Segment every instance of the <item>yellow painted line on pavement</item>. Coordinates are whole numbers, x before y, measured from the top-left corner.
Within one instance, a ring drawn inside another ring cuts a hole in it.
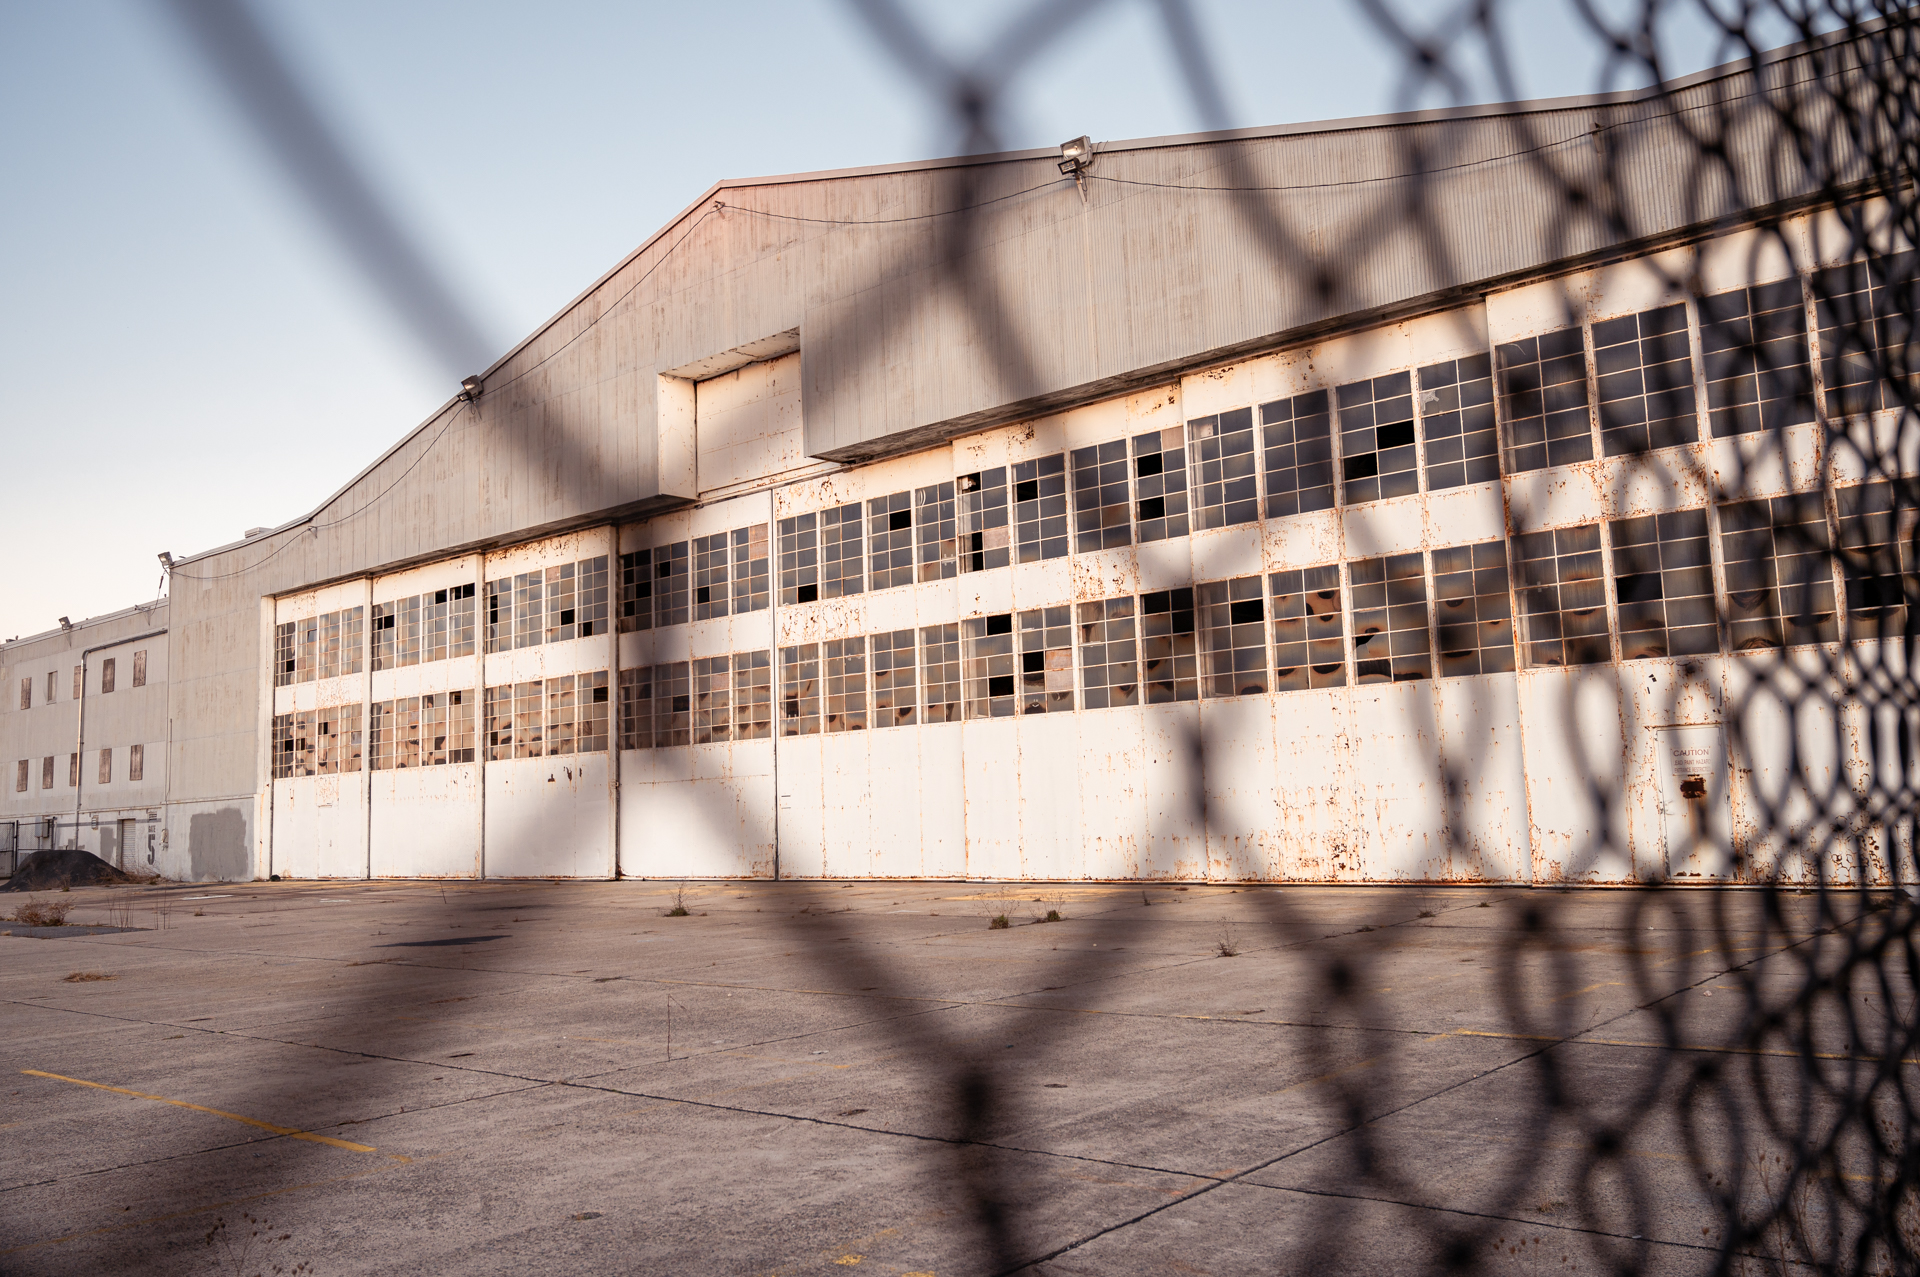
[[[22,1074],[54,1080],[176,1106],[224,1118],[291,1138],[319,1143],[355,1152],[375,1152],[375,1147],[324,1136],[294,1128],[282,1126],[197,1104],[134,1090],[31,1069],[22,1069]]]

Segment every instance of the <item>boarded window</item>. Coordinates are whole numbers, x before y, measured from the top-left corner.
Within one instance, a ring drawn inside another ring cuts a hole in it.
[[[692,600],[692,619],[701,620],[728,616],[730,605],[730,572],[731,550],[729,533],[722,532],[694,539],[691,543]]]
[[[1183,588],[1140,596],[1142,679],[1148,705],[1199,700],[1198,646],[1193,589]]]
[[[651,550],[638,550],[620,556],[621,587],[618,629],[623,633],[650,629],[652,625],[652,579]]]
[[[967,618],[961,623],[964,640],[964,671],[966,694],[966,714],[968,718],[1009,717],[1015,713],[1017,688],[1015,640],[1012,614]]]
[[[1183,427],[1175,426],[1133,437],[1131,445],[1135,484],[1135,506],[1139,542],[1150,542],[1188,535],[1189,529],[1187,474]]]
[[[78,700],[82,697],[84,688],[84,665],[76,665],[73,669],[73,681],[72,698]]]
[[[1349,505],[1409,495],[1419,491],[1411,372],[1399,372],[1339,387],[1336,393],[1339,419],[1344,501]]]
[[[46,685],[46,701],[50,704],[55,701],[57,688],[57,671],[48,671]]]
[[[924,721],[931,723],[960,721],[963,711],[963,683],[958,624],[950,623],[923,627],[920,632],[922,665],[924,672]]]
[[[915,507],[917,580],[932,581],[953,578],[958,570],[956,483],[948,482],[915,489]]]
[[[868,692],[866,639],[855,637],[827,641],[824,645],[824,677],[825,681],[824,730],[828,733],[864,730],[868,724]]]
[[[1074,705],[1074,679],[1071,608],[1063,605],[1023,611],[1016,615],[1020,655],[1019,712],[1023,714],[1072,712]]]
[[[1722,505],[1719,512],[1731,650],[1737,652],[1789,645],[1830,642],[1837,638],[1830,544],[1823,505],[1817,492]]]
[[[915,646],[915,632],[910,628],[872,636],[870,666],[872,689],[873,727],[878,728],[916,723],[917,701]]]
[[[1497,541],[1438,549],[1432,552],[1436,622],[1442,677],[1457,677],[1511,671],[1515,668],[1510,588],[1505,542]],[[1600,609],[1603,650],[1605,646],[1604,601]]]
[[[49,790],[53,789],[54,756],[45,756],[42,763],[42,790]],[[75,753],[69,755],[69,769],[68,788],[77,788],[78,782],[79,754]]]
[[[1136,621],[1136,601],[1131,595],[1118,598],[1078,603],[1076,621],[1080,651],[1082,703],[1088,710],[1139,704],[1139,666]]]
[[[850,596],[864,592],[864,564],[861,507],[856,501],[820,513],[820,598],[827,599]]]
[[[144,780],[144,744],[135,744],[129,747],[128,774],[128,782],[139,782]]]
[[[1195,483],[1194,525],[1200,528],[1226,527],[1255,521],[1258,517],[1258,500],[1252,408],[1240,408],[1188,422],[1188,430]]]
[[[1542,667],[1603,663],[1611,659],[1599,526],[1590,525],[1521,535],[1514,538],[1514,552],[1521,578],[1521,603],[1526,629],[1526,653],[1529,666]]]
[[[99,750],[98,761],[98,784],[105,785],[112,783],[113,763],[113,751],[110,747]]]
[[[1908,600],[1916,591],[1914,540],[1915,510],[1901,501],[1895,484],[1880,482],[1836,490],[1839,519],[1839,540],[1849,622],[1849,636],[1856,640],[1897,636],[1906,631]]]
[[[15,793],[25,793],[28,789],[28,781],[30,772],[29,761],[23,759],[17,761]]]
[[[867,503],[868,539],[870,559],[869,571],[873,590],[879,590],[912,583],[915,579],[915,543],[912,492],[902,491],[882,497],[870,498]]]
[[[1711,432],[1715,437],[1774,430],[1815,420],[1806,332],[1806,323],[1801,280],[1796,278],[1739,289],[1704,298],[1700,303],[1700,328]]]
[[[1362,684],[1432,678],[1430,620],[1422,554],[1415,552],[1357,561],[1350,565],[1356,680]]]
[[[771,665],[769,651],[762,650],[732,654],[734,734],[735,741],[765,739],[771,736],[772,716]]]
[[[1334,508],[1334,474],[1332,453],[1330,395],[1320,390],[1262,404],[1262,466],[1266,483],[1266,518],[1276,518]]]
[[[1065,455],[1054,455],[1017,462],[1013,468],[1013,512],[1017,562],[1034,562],[1063,557],[1069,552],[1069,519]]]
[[[1126,440],[1115,440],[1107,443],[1073,450],[1071,457],[1076,553],[1085,553],[1132,544],[1131,498]]]
[[[960,477],[956,481],[956,525],[959,542],[960,571],[973,572],[1008,566],[1010,559],[1010,535],[1006,468],[997,467]]]
[[[768,530],[763,524],[733,530],[730,534],[732,561],[732,611],[737,614],[766,609],[769,602],[769,575]]]
[[[732,703],[731,661],[729,655],[697,659],[691,662],[692,744],[727,743],[731,738],[733,720]]]
[[[116,658],[105,658],[101,664],[100,687],[102,694],[112,693],[115,689],[116,683]]]
[[[1339,569],[1336,564],[1269,574],[1268,583],[1272,608],[1275,667],[1274,691],[1345,686],[1347,675]]]
[[[1500,390],[1512,447],[1512,469],[1526,471],[1590,460],[1593,454],[1583,330],[1574,327],[1498,346]]]
[[[69,754],[69,763],[67,784],[68,788],[77,788],[79,783],[79,774],[80,756],[77,752]],[[47,758],[45,770],[48,774],[42,788],[51,788],[52,758]]]
[[[780,576],[780,602],[783,606],[817,601],[819,597],[819,553],[818,516],[812,512],[780,520],[777,527]]]
[[[20,679],[19,688],[19,709],[24,710],[31,709],[32,700],[32,678],[30,677]]]
[[[1694,510],[1612,521],[1609,525],[1615,598],[1623,659],[1695,655],[1718,652],[1719,644],[1706,511]]]
[[[1202,695],[1211,698],[1264,693],[1268,690],[1266,636],[1263,579],[1256,576],[1200,584],[1197,591],[1199,618],[1206,642]]]
[[[1606,456],[1638,455],[1649,450],[1694,443],[1698,436],[1692,365],[1685,304],[1677,304],[1593,324],[1592,331],[1602,449]]]
[[[818,644],[805,644],[781,648],[781,735],[786,736],[814,735],[820,732],[821,700],[820,657]]]
[[[622,750],[652,749],[651,701],[652,697],[651,667],[622,669],[618,677],[618,747]]]
[[[1419,369],[1419,394],[1427,486],[1431,491],[1499,479],[1498,441],[1493,398],[1490,355],[1480,354]]]

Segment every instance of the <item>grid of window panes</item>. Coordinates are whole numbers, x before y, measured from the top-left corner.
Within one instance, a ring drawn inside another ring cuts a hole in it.
[[[625,750],[652,749],[652,667],[624,668],[619,672],[617,701],[618,723],[618,748]]]
[[[513,640],[516,649],[541,644],[545,631],[545,573],[541,569],[512,576]],[[401,617],[401,658],[405,661],[409,624],[404,610]]]
[[[821,715],[821,676],[819,643],[782,647],[780,661],[781,697],[780,734],[784,736],[819,734]]]
[[[1174,426],[1132,437],[1131,446],[1134,471],[1138,540],[1143,543],[1188,535],[1189,529],[1187,474],[1183,426]]]
[[[1676,304],[1592,324],[1599,421],[1603,454],[1609,456],[1631,455],[1696,442],[1698,435],[1686,304]]]
[[[1262,437],[1262,467],[1266,488],[1265,518],[1274,518],[1334,508],[1334,471],[1331,430],[1331,399],[1328,391],[1318,390],[1261,405]]]
[[[1023,714],[1072,711],[1074,685],[1071,606],[1062,605],[1021,611],[1016,618],[1020,655],[1019,712]]]
[[[619,559],[621,576],[620,609],[618,627],[623,634],[652,628],[652,553],[649,548],[621,554]],[[488,651],[495,650],[492,638],[496,621],[493,606],[489,604]]]
[[[1273,691],[1345,686],[1347,681],[1345,644],[1339,570],[1337,564],[1271,573],[1267,581],[1273,614],[1274,670]]]
[[[563,641],[574,636],[576,625],[576,565],[568,563],[548,567],[545,571],[546,618],[544,641],[548,643]]]
[[[1920,313],[1920,255],[1908,252],[1869,261],[1869,272],[1873,280],[1873,297],[1876,331],[1883,359],[1881,408],[1896,408],[1911,405],[1920,391],[1920,364],[1916,363],[1913,346],[1916,318]]]
[[[726,743],[731,737],[733,721],[731,661],[728,655],[691,660],[691,739],[694,744]]]
[[[917,580],[925,582],[953,578],[958,570],[958,546],[956,526],[956,488],[952,481],[915,489],[915,507]]]
[[[1017,462],[1013,468],[1013,514],[1017,561],[1025,563],[1064,557],[1068,552],[1069,521],[1065,456],[1061,453]]]
[[[1017,690],[1015,638],[1011,613],[964,619],[962,623],[966,712],[967,718],[1010,717],[1017,712]]]
[[[1256,521],[1259,513],[1252,408],[1239,408],[1188,422],[1188,435],[1194,474],[1194,524],[1201,528],[1225,527]]]
[[[1453,677],[1513,671],[1515,667],[1509,581],[1505,542],[1496,541],[1432,550],[1433,589],[1441,677]]]
[[[1137,601],[1132,595],[1078,604],[1076,617],[1080,655],[1083,706],[1089,710],[1140,704],[1138,639],[1136,619]]]
[[[1836,489],[1839,541],[1844,576],[1849,637],[1858,640],[1898,636],[1906,631],[1909,597],[1916,592],[1914,540],[1915,507],[1899,500],[1897,487],[1888,481]]]
[[[1690,656],[1718,652],[1719,643],[1706,510],[1696,509],[1610,521],[1608,526],[1616,610],[1623,659]]]
[[[891,632],[874,634],[871,638],[872,725],[876,728],[914,724],[917,720],[915,632],[910,628]]]
[[[694,621],[726,616],[730,609],[730,576],[731,546],[729,533],[715,533],[691,540],[690,555],[691,567],[692,613]]]
[[[294,774],[295,739],[294,734],[294,714],[278,714],[272,718],[271,773],[274,780],[291,778]],[[43,771],[50,781],[52,767],[52,759],[47,757]],[[22,778],[26,773],[27,764],[23,761],[20,765]]]
[[[777,527],[780,585],[780,604],[785,605],[813,602],[819,598],[818,516],[812,512],[779,520]]]
[[[1823,504],[1818,494],[1795,494],[1776,498],[1722,504],[1719,513],[1731,650],[1735,652],[1782,646],[1832,641],[1837,638],[1830,543]]]
[[[1525,646],[1528,665],[1536,667],[1604,663],[1611,658],[1600,529],[1597,524],[1518,535],[1512,540],[1521,583],[1520,600],[1526,627]]]
[[[1874,299],[1875,272],[1865,260],[1817,271],[1811,277],[1825,401],[1828,415],[1839,418],[1872,412],[1884,405],[1881,334]]]
[[[1268,688],[1264,593],[1262,577],[1253,576],[1199,584],[1196,597],[1206,645],[1202,685],[1203,695],[1212,698],[1264,693]]]
[[[1393,682],[1432,678],[1430,619],[1422,554],[1415,552],[1355,561],[1349,566],[1356,679],[1359,684]]]
[[[1795,278],[1739,289],[1703,298],[1700,303],[1700,330],[1711,432],[1715,437],[1774,430],[1815,420],[1801,279]]]
[[[1402,371],[1339,387],[1336,392],[1344,499],[1348,505],[1409,495],[1419,491],[1411,373]]]
[[[650,676],[652,695],[652,741],[655,748],[688,745],[691,739],[691,663],[682,661],[653,667]]]
[[[963,714],[964,694],[959,627],[956,622],[923,627],[920,632],[924,698],[923,720],[930,723],[959,722]]]
[[[915,580],[915,543],[912,492],[904,491],[867,500],[868,536],[871,586],[875,591],[910,584]]]
[[[1499,478],[1499,448],[1494,406],[1490,355],[1477,354],[1419,369],[1419,395],[1427,487],[1433,490],[1491,481]]]
[[[737,614],[766,609],[769,604],[769,571],[768,528],[758,524],[732,530],[729,535],[732,555],[732,611]]]
[[[297,622],[284,622],[275,626],[274,687],[361,673],[363,668],[362,643],[365,608],[357,605]],[[136,652],[134,686],[144,683],[144,653]],[[52,701],[52,685],[49,681],[48,700]]]
[[[1103,444],[1076,449],[1070,453],[1073,496],[1074,552],[1085,553],[1132,544],[1131,492],[1126,440],[1115,440]]]
[[[295,683],[297,674],[296,639],[297,625],[293,621],[277,624],[275,634],[274,686],[279,687]],[[31,685],[23,682],[22,709],[28,708],[26,687]]]
[[[1010,538],[1007,475],[1005,467],[996,467],[973,474],[960,476],[956,482],[957,525],[960,553],[960,571],[975,572],[1008,566],[1010,560]]]
[[[863,637],[828,640],[823,646],[824,708],[824,730],[828,733],[864,730],[867,725],[867,645]]]
[[[1574,327],[1501,345],[1497,348],[1501,397],[1512,447],[1512,470],[1525,471],[1591,460],[1592,447],[1586,363],[1582,329]]]
[[[655,628],[685,623],[689,620],[690,578],[689,542],[682,541],[653,549],[654,623]]]
[[[771,652],[760,650],[732,654],[734,739],[738,741],[770,738],[772,730]]]
[[[1153,704],[1199,700],[1198,650],[1193,590],[1189,587],[1140,595],[1139,621],[1141,638],[1142,674],[1146,703]]]
[[[820,597],[827,600],[862,593],[864,586],[864,560],[861,503],[854,502],[820,512]]]

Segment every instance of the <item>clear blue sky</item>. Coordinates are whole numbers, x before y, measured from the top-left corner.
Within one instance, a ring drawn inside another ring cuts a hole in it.
[[[154,597],[158,551],[195,552],[307,512],[456,389],[365,285],[270,162],[157,5],[129,0],[0,4],[0,298],[0,640]],[[874,164],[954,153],[953,134],[925,86],[886,57],[852,9],[834,0],[732,5],[277,0],[258,9],[307,84],[503,352],[719,178]],[[1403,108],[1401,63],[1356,5],[1194,2],[1235,124],[1262,126]],[[1008,148],[1187,132],[1206,123],[1181,86],[1156,8],[1137,2],[1101,6],[1026,68],[1009,100],[1003,139]],[[1562,0],[1510,4],[1521,93],[1552,97],[1600,88],[1598,62]],[[910,4],[954,55],[980,50],[1020,4]],[[1723,60],[1696,29],[1676,28],[1676,74]],[[1453,29],[1442,5],[1401,5],[1431,29]],[[1466,95],[1473,101],[1503,97],[1483,74]]]

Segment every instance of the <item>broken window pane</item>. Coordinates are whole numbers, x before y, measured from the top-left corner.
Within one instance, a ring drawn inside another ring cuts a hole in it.
[[[619,748],[623,750],[651,749],[653,745],[652,720],[652,668],[629,668],[620,670],[618,681]]]
[[[764,650],[732,654],[732,690],[734,714],[734,740],[768,739],[771,735],[772,707],[770,653]]]
[[[652,573],[651,550],[644,549],[620,555],[621,584],[620,607],[618,626],[620,633],[635,632],[652,628]],[[488,650],[493,650],[490,639]]]
[[[873,703],[873,726],[877,728],[913,724],[916,720],[916,688],[915,633],[912,628],[872,635],[871,664]]]
[[[820,516],[820,598],[827,599],[861,594],[864,587],[863,545],[860,503],[854,502],[822,512]]]
[[[696,744],[727,743],[731,738],[733,719],[731,696],[732,681],[730,656],[723,656],[692,660],[692,742]]]
[[[1512,443],[1513,471],[1525,471],[1589,460],[1593,457],[1583,334],[1580,328],[1574,327],[1498,346],[1502,402]]]
[[[546,710],[543,683],[538,680],[514,684],[513,721],[514,758],[536,758],[544,755]]]
[[[955,483],[949,482],[920,488],[915,490],[915,520],[917,531],[917,579],[924,582],[953,578],[958,571],[958,551]]]
[[[274,715],[272,720],[271,773],[273,780],[290,778],[292,774],[292,714]],[[46,761],[45,778],[50,788],[53,761],[50,757]]]
[[[1592,328],[1602,448],[1606,456],[1638,455],[1647,451],[1696,442],[1698,435],[1686,307],[1682,302],[1664,307],[1593,324]]]
[[[1196,481],[1194,520],[1198,528],[1226,527],[1255,521],[1259,515],[1252,414],[1251,408],[1239,408],[1187,423]]]
[[[375,603],[372,610],[372,667],[376,672],[394,668],[396,661],[397,618],[392,603]]]
[[[1013,468],[1013,514],[1016,536],[1017,562],[1034,562],[1063,557],[1068,553],[1068,510],[1065,457],[1063,453],[1017,462]]]
[[[1332,453],[1330,395],[1322,389],[1261,405],[1263,468],[1266,484],[1266,517],[1275,518],[1328,509],[1334,506],[1334,477]]]
[[[1188,535],[1189,530],[1188,497],[1183,427],[1175,426],[1133,437],[1131,444],[1135,479],[1138,540],[1144,543]]]
[[[780,571],[780,602],[783,606],[817,601],[819,596],[818,516],[812,512],[780,520],[778,524]]]
[[[1611,659],[1599,526],[1590,525],[1515,536],[1514,551],[1522,581],[1521,600],[1526,627],[1526,649],[1529,666],[1538,667],[1604,663]]]
[[[1336,393],[1339,417],[1344,500],[1348,505],[1409,495],[1418,491],[1413,403],[1410,372],[1399,372],[1339,387]]]
[[[1855,640],[1891,637],[1905,633],[1909,599],[1920,587],[1916,582],[1914,546],[1915,509],[1899,500],[1898,490],[1893,483],[1878,482],[1836,490],[1839,518],[1839,534],[1849,622],[1849,637]]]
[[[545,634],[545,608],[544,599],[546,582],[544,570],[537,570],[514,575],[513,582],[514,648],[524,648],[542,644]],[[403,610],[399,647],[401,663],[405,665],[406,622]]]
[[[1434,592],[1442,678],[1513,671],[1515,667],[1512,632],[1511,599],[1505,542],[1495,541],[1469,546],[1450,547],[1433,550]],[[1604,599],[1599,608],[1602,652],[1606,651]],[[1600,583],[1596,575],[1595,594]]]
[[[1417,552],[1355,561],[1350,567],[1356,678],[1359,684],[1405,681],[1432,677],[1428,600],[1422,555]]]
[[[925,721],[929,723],[956,722],[962,718],[963,684],[958,623],[948,623],[921,628],[922,662],[925,673]]]
[[[1815,420],[1802,285],[1799,277],[1738,289],[1705,298],[1699,303],[1701,339],[1711,431],[1715,437],[1774,430]]]
[[[310,617],[297,622],[296,681],[303,683],[313,681],[318,670],[318,617]],[[107,662],[103,664],[102,692],[112,690],[105,667],[112,662]]]
[[[1019,612],[1017,617],[1020,657],[1019,713],[1072,712],[1074,682],[1071,607],[1063,605]]]
[[[546,729],[547,756],[571,755],[575,752],[577,701],[576,677],[571,674],[545,679],[545,693],[547,710]]]
[[[316,773],[323,776],[336,774],[338,769],[338,758],[336,752],[339,707],[329,706],[320,708],[315,715],[314,724],[316,755]]]
[[[904,491],[867,500],[867,511],[871,582],[874,591],[912,583],[915,577],[912,493]]]
[[[1254,576],[1200,584],[1197,593],[1201,625],[1206,635],[1206,663],[1202,691],[1209,698],[1265,693],[1267,689],[1266,621],[1262,578]]]
[[[575,752],[581,754],[607,752],[609,725],[608,719],[609,703],[608,677],[605,670],[576,675]]]
[[[966,714],[968,718],[1011,717],[1016,711],[1015,639],[1011,613],[969,618],[961,622],[965,643]]]
[[[732,610],[736,615],[767,608],[769,603],[769,567],[768,530],[763,524],[733,530],[730,534],[732,558]]]
[[[687,623],[689,618],[690,580],[689,543],[683,541],[654,549],[652,557],[654,614],[655,628]]]
[[[1822,500],[1816,492],[1755,501],[1728,503],[1719,507],[1731,650],[1737,652],[1782,646],[1783,635],[1786,646],[1835,641],[1837,634],[1829,537]]]
[[[1075,551],[1080,554],[1132,544],[1129,467],[1126,440],[1115,440],[1101,445],[1075,449],[1071,454],[1075,539]]]
[[[426,663],[446,659],[450,608],[448,590],[436,590],[420,596],[421,632],[420,647],[422,663]]]
[[[1010,536],[1006,468],[998,467],[973,474],[960,476],[956,481],[957,525],[961,571],[973,572],[1008,566],[1010,559]]]
[[[338,677],[340,670],[340,628],[338,612],[330,612],[319,616],[318,677],[323,680]]]
[[[1419,369],[1419,391],[1427,484],[1429,491],[1495,480],[1499,478],[1498,441],[1493,400],[1490,355],[1480,354]]]
[[[513,757],[513,689],[511,685],[485,688],[484,693],[484,713],[487,759],[495,762]],[[370,749],[377,749],[377,740],[370,739]]]
[[[829,733],[862,730],[867,726],[866,642],[864,638],[846,638],[825,642],[825,731]]]
[[[819,734],[820,729],[821,692],[819,644],[805,644],[781,648],[781,735],[788,736]]]
[[[544,589],[546,611],[544,641],[548,643],[568,641],[578,636],[578,620],[576,604],[576,565],[572,563],[551,566],[545,569]]]
[[[1146,704],[1199,700],[1198,658],[1194,592],[1190,587],[1140,595],[1141,646]]]
[[[1339,571],[1337,564],[1271,573],[1267,581],[1271,597],[1275,651],[1274,691],[1345,686],[1347,678]]]
[[[447,592],[448,607],[446,655],[454,658],[472,655],[475,649],[475,587],[472,582],[449,588]],[[357,671],[357,609],[352,609],[351,625],[343,624],[343,634],[352,633],[356,649],[352,672]]]
[[[512,586],[511,578],[486,582],[484,635],[485,651],[491,653],[513,649],[513,619]],[[375,605],[373,617],[374,637],[374,670],[384,668],[380,662],[381,605]]]
[[[1136,601],[1131,595],[1116,598],[1077,604],[1077,621],[1084,708],[1089,709],[1139,705],[1139,667],[1136,622]]]
[[[691,706],[690,662],[678,662],[656,667],[652,673],[653,705],[653,742],[655,748],[688,745],[690,738]]]
[[[693,620],[711,619],[728,615],[730,602],[729,571],[731,552],[730,533],[717,533],[694,539],[691,544]]]
[[[1709,654],[1719,651],[1719,644],[1706,512],[1702,509],[1611,521],[1609,525],[1616,606],[1623,659]]]

